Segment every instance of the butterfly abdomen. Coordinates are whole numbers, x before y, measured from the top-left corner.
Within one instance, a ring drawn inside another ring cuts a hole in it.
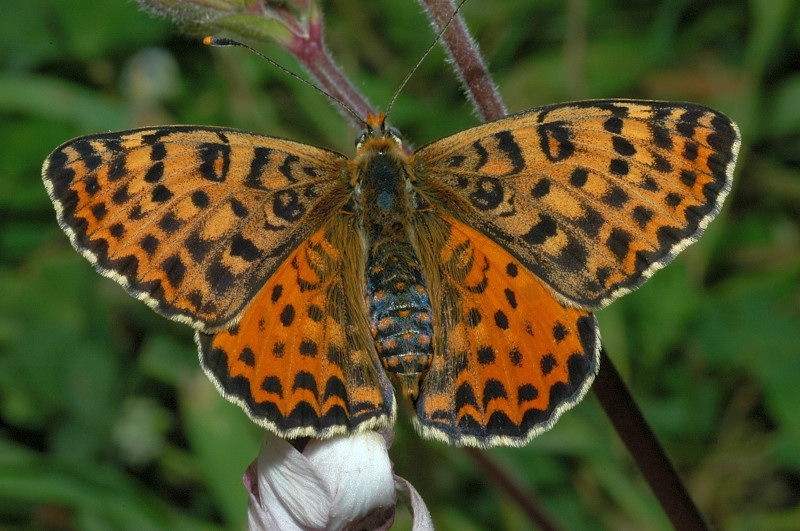
[[[371,330],[381,362],[386,370],[398,378],[403,388],[404,393],[413,397],[417,395],[419,380],[429,368],[432,354],[431,340],[432,336],[431,309],[428,293],[420,267],[411,245],[406,242],[387,241],[374,247],[370,253],[367,265],[367,292]]]

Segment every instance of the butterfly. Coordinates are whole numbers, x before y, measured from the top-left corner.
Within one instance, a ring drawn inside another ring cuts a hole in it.
[[[256,423],[282,437],[323,437],[388,426],[396,419],[395,385],[413,410],[413,423],[422,436],[452,444],[482,447],[523,445],[553,425],[562,413],[582,400],[599,367],[600,336],[594,312],[636,288],[700,236],[728,193],[741,138],[736,125],[723,114],[698,104],[631,100],[595,100],[543,106],[464,130],[406,153],[399,132],[387,126],[384,114],[369,115],[353,158],[324,148],[227,128],[187,126],[153,127],[81,137],[62,144],[44,161],[43,179],[61,226],[75,248],[101,272],[164,316],[194,327],[201,365],[224,397],[240,406]]]

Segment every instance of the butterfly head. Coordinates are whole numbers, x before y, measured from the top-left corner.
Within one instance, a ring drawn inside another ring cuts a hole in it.
[[[365,124],[365,129],[361,131],[356,139],[356,147],[359,152],[368,144],[373,145],[380,150],[382,145],[394,145],[397,147],[402,147],[402,137],[400,132],[394,127],[386,125],[386,116],[383,112],[379,112],[376,116],[369,112]]]

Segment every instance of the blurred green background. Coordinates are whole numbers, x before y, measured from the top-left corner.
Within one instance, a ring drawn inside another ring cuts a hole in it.
[[[152,18],[125,0],[2,1],[0,28],[0,527],[46,529],[243,529],[247,499],[240,477],[259,449],[260,433],[240,410],[221,399],[199,368],[190,329],[159,317],[97,273],[71,247],[59,228],[39,176],[42,160],[60,143],[78,135],[150,124],[198,124],[232,126],[332,147],[351,155],[355,132],[328,101],[242,49],[209,50],[167,20]],[[743,142],[733,193],[703,239],[639,290],[599,314],[605,345],[705,514],[721,529],[796,529],[800,520],[800,22],[798,0],[705,1],[519,0],[500,2],[472,0],[463,8],[511,112],[567,99],[627,97],[698,101],[723,111],[740,124]],[[536,497],[555,522],[567,528],[667,529],[670,525],[591,393],[552,430],[522,449],[495,449],[487,454]],[[415,1],[325,1],[327,41],[337,61],[365,95],[381,108],[433,37]],[[420,439],[402,414],[392,455],[397,473],[411,480],[427,503],[438,529],[524,529],[530,525],[521,511],[465,452]],[[412,79],[393,109],[392,122],[418,145],[477,123],[473,112],[437,49]],[[264,52],[297,70],[293,60],[275,46],[259,45]],[[407,511],[399,509],[396,529],[410,527]]]

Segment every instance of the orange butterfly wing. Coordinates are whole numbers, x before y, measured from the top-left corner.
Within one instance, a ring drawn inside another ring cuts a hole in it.
[[[324,436],[391,424],[395,416],[392,390],[378,362],[368,330],[363,298],[364,260],[343,260],[343,256],[363,256],[352,215],[339,213],[349,198],[348,159],[338,153],[294,142],[225,128],[177,126],[94,135],[75,139],[57,148],[44,163],[43,179],[62,226],[74,246],[103,274],[122,284],[132,294],[166,316],[196,327],[202,365],[223,395],[241,406],[256,422],[282,436]]]
[[[589,309],[601,309],[618,297],[636,288],[700,236],[710,220],[715,216],[730,188],[740,141],[736,125],[719,112],[696,104],[626,100],[599,100],[545,106],[484,124],[421,147],[415,153],[420,189],[431,201],[453,211],[458,220],[476,228],[516,257],[525,267],[552,288],[563,302]]]
[[[122,284],[129,292],[164,315],[205,330],[219,329],[232,320],[292,251],[321,225],[329,212],[334,211],[344,198],[342,174],[348,159],[338,153],[280,139],[223,128],[176,126],[86,136],[64,143],[49,156],[43,168],[43,180],[57,212],[59,222],[75,248],[94,264],[98,271]]]
[[[738,128],[724,115],[695,104],[610,100],[560,104],[534,109],[464,131],[419,148],[413,155],[414,187],[428,206],[415,214],[413,222],[424,273],[429,285],[437,334],[432,364],[417,402],[417,426],[424,435],[454,443],[474,446],[521,445],[551,426],[561,413],[581,400],[598,370],[600,339],[593,311],[639,286],[702,234],[729,191],[739,144]]]

